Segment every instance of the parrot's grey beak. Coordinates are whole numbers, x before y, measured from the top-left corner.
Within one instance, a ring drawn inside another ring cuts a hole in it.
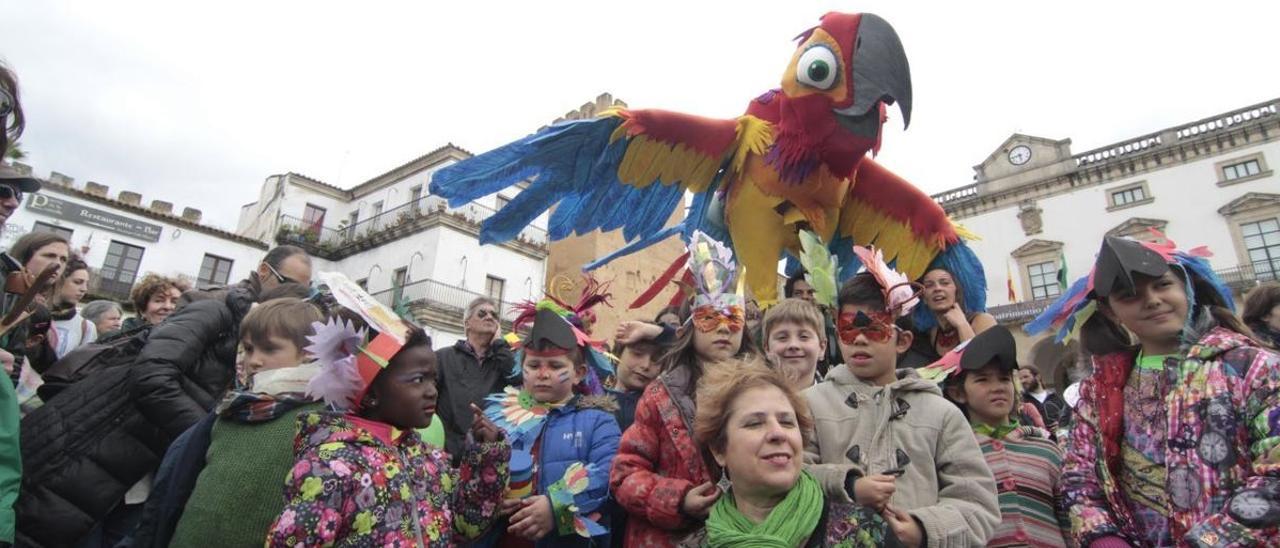
[[[898,105],[904,118],[904,130],[910,123],[912,100],[912,91],[909,64],[900,40],[893,28],[882,18],[873,14],[865,13],[861,15],[852,59],[852,70],[854,101],[851,105],[835,111],[844,117],[865,119],[874,118],[878,129],[879,102]],[[848,125],[865,125],[870,122],[859,123],[852,120],[843,120]]]

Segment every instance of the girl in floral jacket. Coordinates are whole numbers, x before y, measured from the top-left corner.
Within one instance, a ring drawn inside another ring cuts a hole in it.
[[[1280,356],[1260,346],[1231,311],[1230,291],[1212,274],[1202,249],[1182,252],[1160,234],[1163,244],[1107,237],[1091,274],[1076,283],[1067,294],[1027,327],[1032,333],[1053,326],[1060,328],[1060,339],[1079,331],[1086,349],[1093,355],[1093,374],[1082,382],[1062,478],[1064,497],[1076,543],[1089,547],[1134,546],[1275,546],[1280,534]]]
[[[611,471],[610,489],[615,499],[629,514],[624,545],[639,548],[676,546],[679,539],[700,526],[722,492],[714,482],[722,476],[707,452],[694,441],[690,430],[695,414],[695,389],[705,367],[730,358],[758,354],[744,330],[745,313],[743,296],[734,292],[736,271],[730,251],[697,232],[690,249],[689,270],[706,275],[695,276],[697,294],[690,323],[681,328],[677,342],[664,359],[664,373],[647,388],[637,404],[634,421],[624,434]]]
[[[296,462],[285,484],[286,507],[270,528],[268,546],[455,546],[465,539],[478,537],[493,522],[506,485],[510,448],[499,430],[477,411],[460,469],[452,468],[448,454],[425,444],[414,430],[429,425],[436,403],[436,364],[429,337],[416,328],[400,339],[384,331],[368,343],[348,323],[317,325],[317,359],[326,366],[308,389],[342,411],[305,413],[298,417],[299,430],[294,443]]]

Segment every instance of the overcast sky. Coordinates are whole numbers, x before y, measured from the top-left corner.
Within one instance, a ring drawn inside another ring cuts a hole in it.
[[[606,91],[638,108],[656,107],[715,117],[734,117],[759,93],[777,85],[795,46],[791,40],[829,10],[878,12],[898,30],[911,64],[915,101],[912,126],[904,133],[895,109],[879,159],[930,193],[970,183],[976,166],[1013,131],[1072,141],[1075,152],[1280,96],[1275,37],[1280,2],[1196,2],[1189,7],[1153,2],[763,2],[698,0],[627,2],[234,2],[81,2],[0,0],[0,57],[18,72],[29,123],[22,142],[38,175],[54,171],[152,197],[203,209],[208,223],[234,228],[240,205],[254,200],[264,177],[294,170],[346,189],[449,142],[477,153],[517,138]]]

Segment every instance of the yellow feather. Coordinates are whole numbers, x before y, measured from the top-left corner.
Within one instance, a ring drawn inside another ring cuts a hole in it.
[[[773,142],[772,126],[767,122],[751,115],[745,115],[738,118],[737,136],[737,145],[730,168],[736,173],[741,173],[747,157],[751,154],[761,155]]]
[[[610,135],[610,144],[614,143],[618,140],[627,136],[627,129],[624,124],[619,124]]]
[[[852,201],[845,210],[840,220],[840,233],[849,235],[860,245],[873,244],[884,251],[886,262],[896,260],[895,267],[912,279],[916,279],[923,275],[925,269],[941,249],[936,242],[931,242],[920,239],[907,224],[896,220],[860,201]]]
[[[969,231],[966,227],[959,223],[951,219],[951,224],[958,235],[965,240],[974,241],[983,239],[980,236],[973,232]]]

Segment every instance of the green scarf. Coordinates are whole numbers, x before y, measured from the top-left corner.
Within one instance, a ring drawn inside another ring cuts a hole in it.
[[[823,511],[824,500],[822,491],[817,481],[806,471],[802,471],[796,484],[782,501],[770,513],[764,522],[757,524],[752,522],[738,510],[731,494],[720,498],[713,508],[706,522],[707,545],[711,547],[775,548],[796,548],[814,533]]]
[[[1011,421],[1003,425],[997,427],[993,427],[985,423],[977,422],[972,423],[971,425],[975,433],[984,435],[997,440],[1002,439],[1010,433],[1019,428],[1020,424],[1016,421]]]

